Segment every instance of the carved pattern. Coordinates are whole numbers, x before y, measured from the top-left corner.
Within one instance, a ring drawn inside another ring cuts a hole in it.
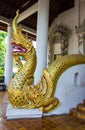
[[[53,60],[53,54],[55,52],[51,53],[51,48],[53,50],[51,47],[51,45],[54,46],[54,44],[60,43],[61,45],[61,55],[65,55],[68,54],[68,41],[70,34],[70,30],[66,27],[61,25],[57,26],[55,23],[55,26],[53,25],[54,26],[49,29],[49,35],[48,39],[49,43],[48,42],[49,45],[47,46],[50,46],[48,52],[49,50],[48,57],[49,60],[48,61],[50,64]],[[50,57],[52,57],[52,60],[50,60]],[[51,54],[52,56],[50,56]]]

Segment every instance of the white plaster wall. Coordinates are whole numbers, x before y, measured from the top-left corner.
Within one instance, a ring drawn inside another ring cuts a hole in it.
[[[69,110],[72,108],[76,107],[77,104],[82,102],[85,97],[85,64],[81,64],[83,65],[77,65],[70,68],[65,71],[61,76],[58,81],[58,83],[56,88],[55,97],[56,97],[60,100],[61,104],[59,108],[58,108],[52,112],[47,115],[56,115],[60,114],[69,113]],[[78,75],[77,79],[75,79],[75,74],[78,73]],[[76,84],[75,85],[75,80],[76,80]]]
[[[85,18],[85,0],[80,0],[80,26]]]
[[[61,25],[59,24],[63,25],[62,24],[66,26],[68,29],[70,26],[70,29],[73,29],[74,23],[74,8],[70,9],[64,12],[59,15],[58,16],[56,19],[57,25]]]

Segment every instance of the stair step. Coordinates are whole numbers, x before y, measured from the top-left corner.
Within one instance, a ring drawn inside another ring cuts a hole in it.
[[[77,116],[77,112],[76,108],[72,108],[71,110],[70,108],[70,115],[74,116],[75,118]]]
[[[85,119],[85,112],[81,112],[76,109],[77,108],[72,108],[70,111],[70,115],[80,119]]]
[[[85,112],[85,105],[83,104],[78,104],[77,107],[77,111],[84,112]]]

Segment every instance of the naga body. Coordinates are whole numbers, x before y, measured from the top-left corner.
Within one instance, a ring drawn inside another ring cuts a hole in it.
[[[85,63],[85,56],[77,54],[63,56],[60,58],[55,60],[48,68],[43,70],[43,76],[41,77],[41,81],[35,86],[33,86],[33,77],[36,67],[36,53],[35,49],[32,44],[32,41],[31,41],[26,38],[28,37],[23,34],[22,35],[21,27],[17,26],[18,16],[19,18],[19,14],[18,11],[13,21],[13,32],[14,40],[12,43],[14,50],[12,54],[19,65],[20,66],[18,71],[17,73],[11,81],[9,86],[8,89],[8,97],[10,102],[13,107],[22,108],[38,108],[42,111],[44,112],[48,112],[56,108],[60,105],[60,102],[58,98],[54,96],[56,88],[56,84],[57,84],[59,78],[64,71],[70,67],[79,64],[81,64]],[[24,64],[21,62],[20,57],[22,56],[24,58],[25,62]]]

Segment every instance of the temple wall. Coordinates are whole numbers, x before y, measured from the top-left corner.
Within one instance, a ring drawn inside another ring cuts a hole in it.
[[[50,34],[49,35],[49,36],[51,40],[51,43],[48,39],[48,46],[52,46],[50,47],[50,52],[52,53],[48,54],[51,56],[47,56],[50,58],[48,58],[48,62],[50,63],[54,60],[53,57],[53,52],[54,54],[53,50],[52,45],[53,47],[54,45],[54,41],[56,45],[56,39],[55,42],[51,34],[54,34],[54,36],[56,32],[56,28],[60,25],[61,25],[69,29],[71,33],[70,34],[69,38],[68,39],[68,54],[76,54],[80,53],[78,51],[78,37],[75,30],[75,26],[79,26],[82,25],[83,22],[85,18],[85,0],[80,0],[80,3],[78,3],[78,0],[75,0],[75,4],[73,9],[72,7],[71,9],[64,12],[58,15],[52,23],[49,29]],[[54,28],[55,30],[53,33]],[[57,50],[57,48],[54,49]]]
[[[59,15],[56,19],[57,24],[59,25],[60,24],[69,28],[70,31],[71,29],[71,33],[69,38],[68,49],[68,54],[78,53],[76,52],[78,52],[78,48],[77,41],[73,40],[75,39],[75,30],[74,17],[74,9],[73,8]]]
[[[81,0],[80,7],[80,24],[82,24],[82,23],[85,18],[85,0]]]
[[[50,61],[48,58],[49,63],[50,63],[54,60],[53,57],[54,49],[53,51],[53,46],[55,46],[55,52],[57,52],[57,48],[56,48],[55,44],[59,43],[57,38],[57,41],[56,38],[57,34],[55,33],[59,31],[58,30],[59,25],[62,25],[64,27],[69,29],[70,31],[70,35],[67,40],[68,40],[68,54],[83,54],[85,55],[85,21],[85,0],[79,0],[81,1],[75,0],[75,4],[74,8],[71,9],[60,14],[53,22],[50,28],[49,29],[49,40],[50,38],[48,45],[50,49],[50,50],[48,51],[52,53],[49,53],[49,55]],[[55,97],[58,97],[61,102],[61,106],[57,109],[55,110],[51,113],[48,115],[53,114],[58,114],[69,113],[70,108],[76,107],[77,104],[82,102],[85,97],[85,64],[81,65],[78,65],[70,68],[64,72],[60,78],[56,87],[56,90]],[[75,26],[79,28],[77,28],[77,32],[76,34],[76,30]],[[58,28],[57,31],[56,30],[56,28]],[[51,36],[52,34],[52,38]],[[81,3],[78,3],[79,2]]]

